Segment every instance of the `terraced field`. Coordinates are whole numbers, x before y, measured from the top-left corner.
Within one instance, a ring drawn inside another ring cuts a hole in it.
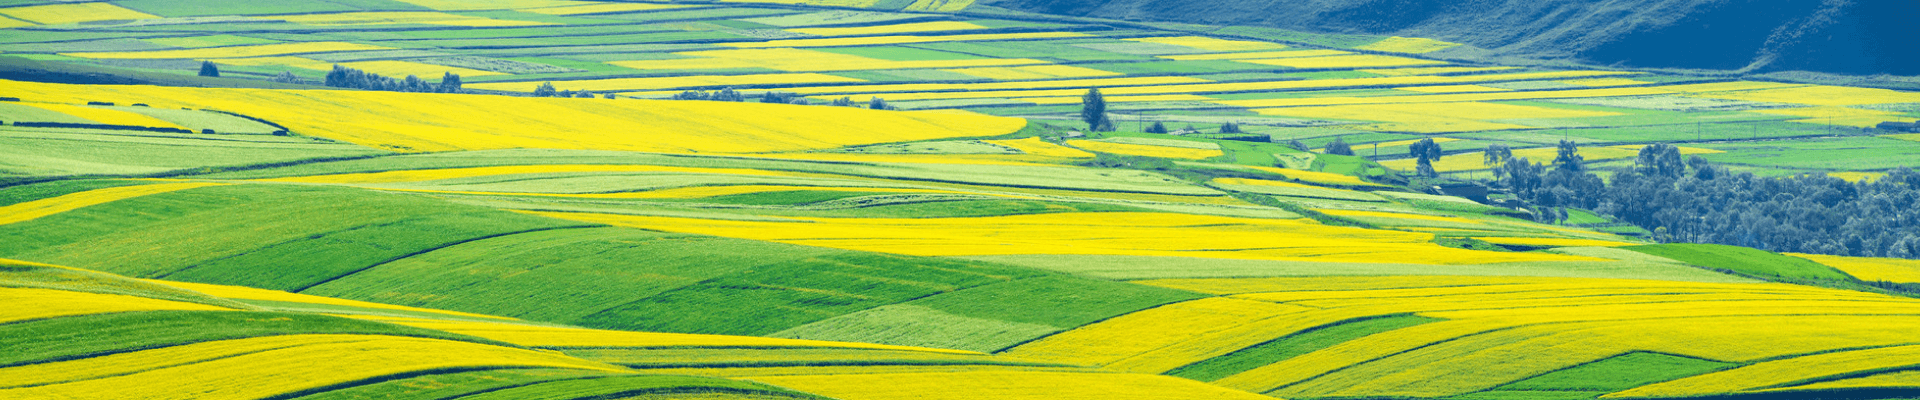
[[[1428,136],[1450,150],[1435,168],[1467,175],[1486,168],[1477,151],[1499,142],[1536,161],[1554,156],[1547,143],[1573,139],[1602,167],[1631,158],[1643,142],[1683,141],[1681,152],[1768,173],[1846,170],[1859,180],[1902,160],[1916,142],[1858,130],[1881,121],[1919,119],[1911,92],[1590,69],[1522,68],[1440,57],[1460,45],[1417,38],[1315,35],[1234,27],[1164,26],[1015,14],[963,1],[742,1],[675,3],[532,0],[293,0],[264,3],[134,0],[78,3],[0,2],[0,52],[53,64],[192,74],[203,60],[246,80],[286,73],[315,82],[335,64],[385,75],[462,75],[469,93],[103,85],[0,81],[0,257],[1,303],[0,398],[309,399],[1504,399],[1915,398],[1920,302],[1910,297],[1920,267],[1909,260],[1782,254],[1728,246],[1657,244],[1600,230],[1530,222],[1525,212],[1410,190],[1393,170],[1411,168],[1407,147]],[[1096,86],[1107,94],[1119,132],[1077,133],[1079,95]],[[816,105],[664,100],[685,90],[796,93]],[[546,83],[616,98],[513,97]],[[878,96],[901,111],[820,105]],[[1176,135],[1140,133],[1152,122],[1204,132]],[[1361,156],[1321,153],[1337,137]],[[1250,133],[1212,134],[1232,122]],[[1568,223],[1606,222],[1586,213]]]

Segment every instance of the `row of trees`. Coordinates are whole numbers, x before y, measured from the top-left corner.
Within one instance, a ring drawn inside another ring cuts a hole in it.
[[[1508,188],[1520,199],[1537,206],[1585,208],[1648,229],[1661,241],[1726,244],[1777,251],[1875,257],[1920,258],[1920,210],[1913,207],[1920,198],[1920,174],[1903,166],[1876,180],[1852,183],[1818,173],[1780,177],[1761,177],[1748,172],[1733,173],[1698,156],[1684,159],[1676,146],[1658,143],[1641,148],[1631,168],[1614,172],[1610,183],[1587,171],[1575,143],[1563,140],[1557,147],[1556,158],[1549,164],[1537,164],[1525,158],[1514,158],[1504,146],[1488,149],[1485,163],[1495,167],[1496,186]]]
[[[684,91],[671,97],[674,100],[692,100],[742,102],[747,101],[747,96],[730,88],[724,88],[716,91]],[[762,103],[781,104],[812,105],[812,100],[791,92],[768,91],[761,94],[757,101]],[[891,106],[882,98],[876,96],[871,98],[865,107],[878,110],[893,110],[898,109]],[[860,106],[850,97],[842,97],[827,103],[832,106],[851,107]]]
[[[582,89],[577,91],[571,90],[558,90],[549,82],[545,82],[535,88],[535,90],[530,94],[534,97],[579,98],[595,98],[596,94],[587,89]],[[613,93],[606,93],[603,98],[610,99],[616,98]]]
[[[429,93],[458,93],[462,91],[460,75],[447,72],[439,83],[430,83],[411,74],[400,80],[375,74],[337,64],[332,69],[324,78],[324,85],[330,87],[348,88],[370,90]]]
[[[1117,130],[1116,126],[1107,113],[1107,105],[1103,95],[1098,88],[1091,88],[1083,97],[1081,115],[1082,121],[1087,124],[1088,130],[1096,132],[1109,132]],[[1220,125],[1218,133],[1227,134],[1245,133],[1242,128],[1237,122],[1228,122]],[[1162,134],[1173,133],[1161,122],[1157,121],[1152,125],[1142,130],[1147,133],[1158,133]],[[1178,132],[1198,133],[1198,130],[1189,125]]]

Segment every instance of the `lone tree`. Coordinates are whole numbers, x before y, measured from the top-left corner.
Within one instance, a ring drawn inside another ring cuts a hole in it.
[[[1336,138],[1334,141],[1327,144],[1324,150],[1325,154],[1352,156],[1354,154],[1350,146],[1340,138]]]
[[[1554,163],[1558,169],[1576,173],[1580,172],[1584,172],[1584,157],[1578,154],[1578,147],[1576,143],[1572,141],[1563,139],[1559,142],[1557,150],[1557,155]]]
[[[1106,103],[1098,88],[1091,88],[1083,98],[1083,109],[1081,114],[1083,121],[1087,123],[1090,131],[1102,132],[1114,130],[1111,123],[1106,114]]]
[[[197,75],[204,77],[219,77],[220,75],[218,68],[214,64],[209,61],[203,61],[203,62]]]
[[[536,87],[532,94],[535,97],[553,97],[559,93],[554,86],[549,82],[545,82]]]
[[[875,96],[870,99],[868,107],[869,109],[878,110],[887,110],[892,109],[890,105],[888,105],[887,101],[880,97]]]
[[[460,93],[462,90],[462,78],[458,75],[451,72],[446,72],[441,80],[437,89],[437,93]]]
[[[1507,145],[1503,143],[1496,143],[1489,146],[1483,150],[1483,165],[1487,166],[1496,179],[1501,171],[1500,166],[1505,164],[1509,160],[1513,158],[1511,148]]]
[[[1219,129],[1219,133],[1226,134],[1232,134],[1245,133],[1238,122],[1228,122],[1221,125]]]
[[[1409,145],[1409,154],[1417,158],[1417,173],[1422,176],[1431,177],[1437,177],[1439,173],[1432,167],[1432,161],[1440,159],[1443,155],[1441,146],[1430,138],[1425,138]]]
[[[1635,162],[1637,171],[1645,175],[1662,176],[1676,179],[1684,175],[1687,165],[1683,160],[1677,147],[1666,143],[1655,143],[1644,147],[1638,152]]]
[[[1151,133],[1164,134],[1169,133],[1168,128],[1161,122],[1157,121],[1152,125],[1145,129],[1145,133]]]

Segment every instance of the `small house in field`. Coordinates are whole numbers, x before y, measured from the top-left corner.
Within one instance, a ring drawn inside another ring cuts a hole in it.
[[[1875,127],[1882,130],[1910,132],[1920,132],[1920,121],[1910,122],[1882,122]]]

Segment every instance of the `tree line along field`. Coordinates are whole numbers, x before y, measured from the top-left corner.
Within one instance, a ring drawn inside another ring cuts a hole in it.
[[[1576,139],[1591,162],[1632,158],[1640,144],[1696,134],[1680,151],[1763,169],[1872,171],[1899,159],[1908,141],[1833,126],[1912,117],[1914,93],[1601,70],[1515,68],[1419,55],[1453,45],[1424,39],[1320,36],[1232,27],[1159,26],[995,13],[963,2],[613,3],[570,1],[302,0],[244,5],[194,1],[0,2],[11,24],[0,50],[53,64],[189,74],[209,60],[229,75],[263,79],[287,71],[314,84],[335,63],[379,74],[461,75],[470,91],[526,92],[545,82],[616,99],[368,91],[0,82],[0,243],[0,298],[18,306],[0,316],[0,398],[445,399],[1113,399],[1408,398],[1431,399],[1911,398],[1920,395],[1914,344],[1920,265],[1910,260],[1789,254],[1718,245],[1655,244],[1602,230],[1535,223],[1517,211],[1388,185],[1408,147],[1429,134],[1449,150]],[[1107,92],[1118,125],[1160,123],[1211,130],[1227,123],[1308,146],[1131,132],[1077,133],[1078,97],[1092,86]],[[754,94],[774,89],[824,101],[879,96],[900,109],[650,99],[728,87]],[[1479,154],[1450,154],[1438,167],[1472,174]],[[1335,138],[1354,144],[1358,157],[1318,153]],[[1515,155],[1551,157],[1553,148],[1516,145]],[[1820,164],[1818,150],[1861,155]]]
[[[1391,168],[1412,170],[1406,151],[1385,145],[1376,156],[1369,144],[1427,137],[1462,139],[1443,146],[1452,159],[1473,159],[1488,144],[1545,149],[1563,138],[1596,147],[1686,142],[1710,160],[1762,175],[1831,172],[1858,179],[1896,167],[1914,151],[1910,137],[1872,128],[1883,122],[1920,121],[1920,95],[1899,91],[1598,69],[1503,66],[1469,58],[1444,58],[1457,44],[1417,38],[1317,35],[1266,28],[1136,23],[1020,13],[958,1],[859,1],[674,3],[557,1],[345,1],[299,0],[270,5],[234,6],[201,2],[115,1],[72,4],[19,1],[0,8],[8,20],[0,51],[34,60],[161,73],[191,74],[209,60],[228,75],[264,79],[282,72],[314,85],[335,65],[398,78],[413,74],[432,82],[446,73],[459,74],[469,91],[527,93],[548,82],[556,89],[632,98],[663,98],[688,90],[736,89],[752,97],[768,91],[789,92],[816,104],[847,97],[863,104],[876,96],[901,109],[955,109],[1040,120],[1070,120],[1080,93],[1097,86],[1107,92],[1121,129],[1139,131],[1151,122],[1210,131],[1229,121],[1276,141],[1301,140],[1315,146],[1338,137]],[[1468,177],[1487,166],[1456,161],[1437,167],[1440,172]],[[45,116],[0,115],[28,122]]]

